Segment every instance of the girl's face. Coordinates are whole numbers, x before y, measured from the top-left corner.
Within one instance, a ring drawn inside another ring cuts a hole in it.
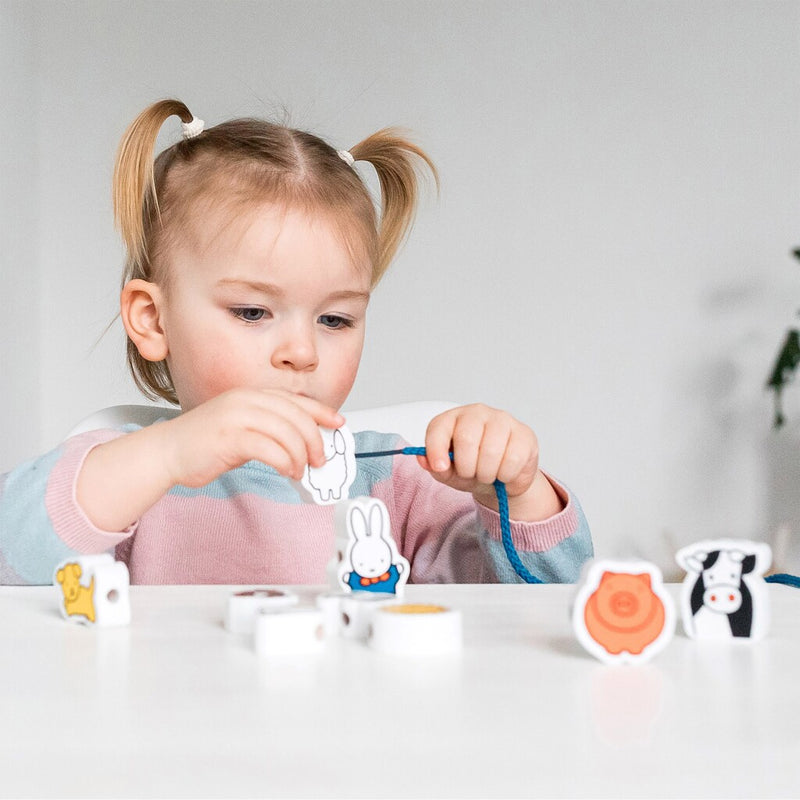
[[[247,215],[245,222],[223,225],[217,221],[198,231],[200,242],[176,247],[169,262],[170,279],[161,308],[160,320],[168,345],[167,362],[182,409],[186,411],[232,388],[279,389],[308,396],[339,410],[354,384],[363,346],[370,281],[369,271],[357,268],[349,251],[334,227],[320,216],[266,205]]]

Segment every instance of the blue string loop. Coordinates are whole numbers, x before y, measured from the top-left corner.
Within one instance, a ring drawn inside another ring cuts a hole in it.
[[[543,584],[544,582],[529,572],[522,562],[512,540],[511,534],[507,491],[504,483],[495,479],[494,486],[498,502],[503,546],[508,559],[517,574],[524,582],[534,584]],[[426,447],[406,447],[401,449],[388,451],[378,451],[356,454],[356,458],[401,455],[411,455],[426,456]],[[765,577],[765,582],[785,585],[800,589],[800,577],[784,573],[779,573]],[[453,460],[453,452],[448,454]]]
[[[505,484],[498,480],[494,480],[494,487],[497,498],[503,546],[508,559],[517,574],[525,583],[540,584],[545,583],[529,572],[521,560],[512,540],[507,493]],[[356,458],[396,455],[409,455],[426,456],[426,447],[406,447],[401,449],[389,451],[379,451],[364,453],[357,453]],[[448,454],[453,460],[453,452]]]
[[[764,578],[765,582],[787,585],[796,588],[800,588],[800,577],[794,575],[783,573],[777,573]]]

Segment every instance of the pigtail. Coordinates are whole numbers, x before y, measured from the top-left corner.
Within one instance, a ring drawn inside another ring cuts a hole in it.
[[[350,150],[354,160],[370,162],[376,170],[381,190],[381,213],[378,262],[374,270],[373,285],[377,283],[385,272],[410,231],[415,216],[419,190],[420,168],[423,162],[431,170],[438,191],[439,185],[438,173],[432,161],[423,150],[403,136],[401,131],[387,127],[368,137]]]
[[[155,184],[153,155],[158,134],[165,120],[174,115],[179,116],[184,123],[192,122],[192,114],[184,103],[176,100],[164,100],[155,103],[140,113],[127,129],[121,141],[115,164],[112,189],[115,222],[128,252],[127,278],[138,277],[151,277],[145,273],[149,261],[146,232],[147,221],[153,216],[158,217],[160,213]]]
[[[178,115],[183,122],[191,122],[192,114],[182,101],[164,100],[153,104],[139,114],[126,131],[119,146],[113,175],[112,192],[115,222],[127,251],[126,265],[123,275],[123,284],[134,278],[152,279],[151,249],[152,243],[148,234],[154,219],[161,218],[156,188],[154,164],[154,150],[159,132],[164,122],[172,115]],[[166,362],[150,362],[141,356],[132,341],[127,339],[127,362],[135,383],[145,396],[154,399],[164,399],[174,403],[178,402]]]

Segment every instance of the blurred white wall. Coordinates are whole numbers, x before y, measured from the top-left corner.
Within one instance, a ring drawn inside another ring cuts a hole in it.
[[[42,389],[39,379],[42,354],[42,321],[41,288],[44,266],[39,257],[39,190],[37,150],[38,116],[35,31],[35,7],[21,0],[10,2],[0,1],[0,153],[0,472],[35,454],[42,441]]]
[[[800,569],[800,390],[786,392],[793,425],[778,434],[770,431],[772,402],[763,385],[800,300],[800,266],[788,254],[800,241],[800,7],[797,2],[455,2],[344,0],[337,2],[0,2],[2,236],[2,369],[0,471],[57,443],[78,419],[98,407],[139,399],[124,367],[121,325],[101,336],[116,312],[122,251],[112,225],[110,182],[115,149],[125,127],[142,108],[159,97],[178,96],[209,124],[244,115],[282,116],[344,148],[388,123],[410,127],[441,169],[442,196],[426,195],[411,240],[372,300],[366,353],[349,408],[424,398],[480,401],[506,408],[533,426],[540,436],[543,463],[581,496],[601,555],[649,557],[668,570],[675,546],[712,534],[774,539],[779,528],[790,536],[789,568]],[[166,145],[180,136],[177,118],[163,136]]]

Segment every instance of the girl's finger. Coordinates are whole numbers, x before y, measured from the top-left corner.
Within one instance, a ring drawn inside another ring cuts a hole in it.
[[[523,474],[530,475],[532,480],[538,468],[538,440],[531,430],[527,435],[516,437],[512,436],[501,464],[498,470],[498,479],[506,483],[511,483]]]
[[[441,476],[447,475],[451,469],[451,462],[449,454],[452,440],[453,427],[457,416],[454,412],[458,409],[438,415],[429,423],[426,433],[425,442],[427,457],[427,463],[430,469]]]
[[[484,431],[484,420],[477,415],[468,413],[461,416],[457,419],[453,432],[452,440],[453,446],[453,461],[456,474],[463,479],[472,479],[476,478],[476,472],[480,447]]]
[[[346,419],[337,410],[314,399],[300,395],[289,395],[288,399],[303,409],[315,420],[318,425],[331,429],[339,428],[346,423]]]
[[[262,399],[263,413],[281,416],[292,424],[305,442],[305,452],[302,457],[304,467],[307,462],[313,466],[320,466],[325,463],[324,447],[319,427],[336,428],[344,424],[344,418],[337,412],[313,399],[286,393],[265,393]]]
[[[475,476],[480,483],[490,485],[494,483],[510,442],[511,435],[510,426],[505,419],[495,417],[486,424],[478,456]]]
[[[245,446],[263,447],[263,441],[268,440],[275,444],[289,461],[289,474],[300,477],[309,459],[309,445],[297,424],[291,419],[283,415],[283,409],[273,410],[267,413],[260,409],[249,415],[244,424]],[[319,435],[318,428],[314,427],[314,434]],[[269,463],[280,471],[278,464]],[[260,455],[252,455],[262,460]]]
[[[272,438],[256,432],[250,432],[252,453],[255,459],[271,466],[280,474],[294,480],[301,480],[304,468],[298,466],[297,461],[279,442]]]

